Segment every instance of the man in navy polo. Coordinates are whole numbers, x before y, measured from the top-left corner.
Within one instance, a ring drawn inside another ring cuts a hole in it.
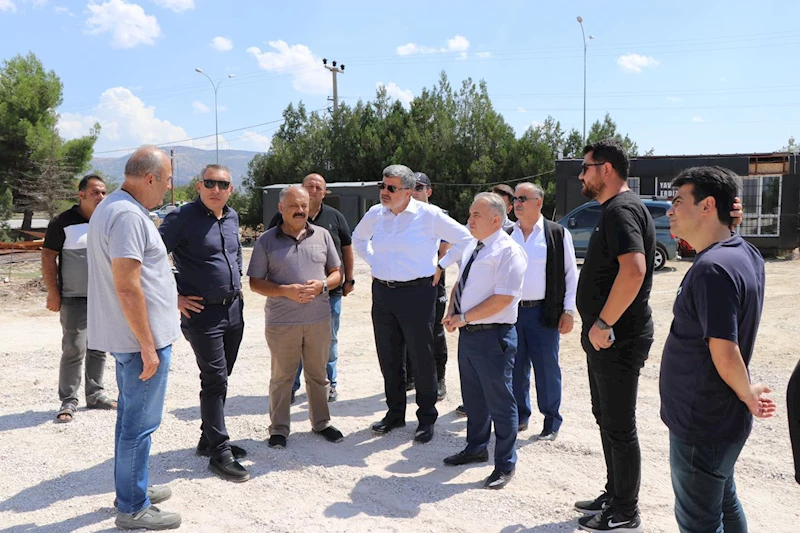
[[[752,428],[752,417],[767,418],[773,415],[776,403],[764,395],[772,391],[763,384],[751,384],[748,371],[763,306],[765,280],[764,261],[756,248],[731,232],[732,220],[730,215],[737,190],[736,175],[722,167],[694,167],[681,172],[672,184],[677,191],[668,214],[672,233],[687,241],[698,253],[680,286],[673,309],[674,319],[663,351],[660,382],[661,418],[670,430],[670,464],[675,500],[675,516],[682,533],[747,531],[746,519],[736,492],[734,466]]]
[[[239,237],[238,213],[226,204],[233,191],[229,168],[213,164],[205,167],[200,175],[201,179],[197,186],[200,197],[193,202],[184,205],[167,215],[159,229],[167,251],[173,254],[178,292],[178,308],[181,313],[181,329],[194,350],[200,371],[201,436],[196,451],[198,455],[209,456],[209,470],[226,480],[240,482],[247,481],[251,475],[236,461],[246,455],[245,450],[230,444],[224,416],[228,377],[232,371],[243,336],[243,301],[241,297],[242,249]]]

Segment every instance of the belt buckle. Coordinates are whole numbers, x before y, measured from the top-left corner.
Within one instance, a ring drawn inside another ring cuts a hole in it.
[[[395,282],[391,281],[387,281],[385,282],[387,287],[392,289],[396,288]]]

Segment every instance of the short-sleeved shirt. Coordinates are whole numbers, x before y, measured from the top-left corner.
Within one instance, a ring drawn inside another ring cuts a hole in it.
[[[634,338],[653,335],[653,328],[649,299],[652,283],[656,242],[655,226],[650,214],[636,193],[625,190],[602,204],[602,211],[589,242],[577,289],[576,303],[583,323],[583,334],[587,334],[605,305],[620,268],[618,257],[633,252],[643,253],[646,261],[646,272],[641,288],[631,304],[614,325],[614,332],[617,339]]]
[[[304,284],[309,280],[326,280],[329,271],[340,267],[341,263],[330,233],[324,228],[307,223],[305,233],[299,240],[283,232],[280,226],[273,227],[259,237],[253,250],[247,274],[251,278],[263,279],[279,285]],[[322,293],[309,303],[301,304],[282,296],[268,297],[265,306],[265,322],[267,326],[311,324],[327,319],[330,315],[329,297],[327,293]]]
[[[181,335],[177,299],[176,284],[164,243],[146,208],[124,190],[118,189],[109,195],[98,205],[91,218],[88,230],[88,348],[115,353],[141,352],[141,348],[122,311],[116,292],[112,270],[112,260],[123,258],[133,259],[141,263],[140,280],[146,303],[149,326],[157,349],[172,345]]]
[[[314,225],[325,228],[330,234],[333,239],[334,245],[341,262],[343,262],[343,256],[342,247],[351,246],[352,242],[352,234],[346,219],[342,213],[333,207],[322,204],[319,212],[315,218],[309,217],[308,222]],[[277,213],[270,221],[268,229],[275,227],[283,223],[283,219],[281,213]],[[342,283],[334,289],[330,291],[330,294],[337,295],[342,293]]]
[[[513,324],[517,323],[518,306],[521,296],[525,272],[528,265],[526,253],[504,230],[501,229],[482,241],[484,246],[478,253],[470,268],[461,297],[461,311],[465,313],[493,295],[506,295],[514,298],[509,306],[488,317],[474,321],[470,320],[470,324]],[[467,265],[479,241],[474,240],[465,250],[461,260],[461,265]],[[462,271],[456,283],[461,283]]]
[[[746,406],[720,376],[713,362],[708,343],[710,338],[727,340],[738,344],[745,366],[750,364],[763,305],[765,281],[764,261],[757,249],[738,235],[727,240],[716,243],[698,254],[679,287],[673,308],[674,318],[665,345],[662,358],[660,384],[662,420],[678,438],[684,441],[723,444],[741,442],[749,436],[753,418]]]
[[[218,219],[199,199],[182,206],[168,214],[159,228],[159,232],[163,239],[168,252],[172,253],[174,264],[177,270],[176,279],[179,294],[199,296],[208,301],[221,301],[231,297],[241,289],[242,259],[242,249],[239,237],[239,221],[237,212],[227,206],[223,207],[222,217]]]
[[[89,220],[84,217],[78,204],[73,207],[61,213],[49,223],[46,232],[43,247],[59,253],[58,260],[58,280],[60,291],[62,297],[87,297],[88,266],[87,261],[87,235]]]

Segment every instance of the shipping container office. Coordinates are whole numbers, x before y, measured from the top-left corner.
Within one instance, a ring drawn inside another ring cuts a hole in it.
[[[660,156],[632,158],[628,185],[643,198],[654,198],[667,199],[671,197],[671,181],[683,170],[689,167],[715,165],[728,168],[741,177],[740,196],[743,201],[745,214],[740,233],[766,254],[773,254],[779,250],[795,249],[800,244],[798,206],[800,202],[800,158],[798,154],[784,153],[763,154],[707,155],[683,156]],[[582,159],[565,159],[556,161],[555,171],[556,185],[556,221],[587,200],[581,193],[581,184],[577,177],[581,170]]]

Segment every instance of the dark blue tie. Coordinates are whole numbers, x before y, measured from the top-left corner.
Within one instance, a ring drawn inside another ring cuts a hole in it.
[[[477,245],[465,267],[461,276],[454,295],[454,306],[455,314],[461,314],[461,298],[471,267],[479,252],[485,245],[479,240]]]

